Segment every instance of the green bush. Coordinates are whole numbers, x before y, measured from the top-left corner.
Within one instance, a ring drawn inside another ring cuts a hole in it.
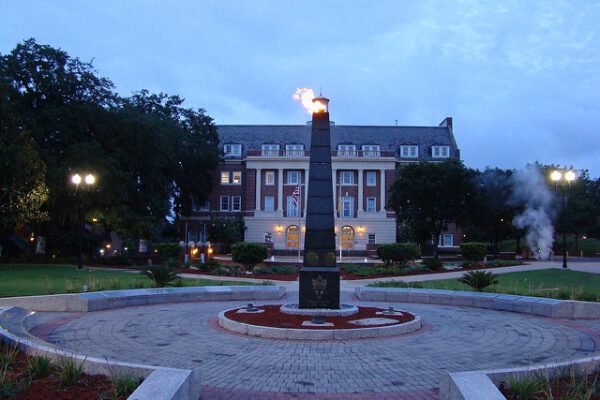
[[[467,242],[460,245],[462,256],[466,259],[470,261],[480,261],[484,259],[487,253],[487,244],[478,242]]]
[[[255,265],[263,261],[267,256],[267,249],[263,244],[253,243],[240,242],[235,244],[231,246],[232,256],[232,261],[242,263],[246,271],[252,271]]]
[[[544,389],[545,385],[544,380],[539,377],[535,376],[529,376],[515,377],[511,376],[507,379],[507,383],[510,389],[513,393],[520,400],[534,400],[538,398],[537,395]]]
[[[378,246],[377,253],[380,259],[388,266],[393,264],[396,265],[403,266],[410,260],[420,257],[421,253],[417,245],[410,243],[394,243],[390,244],[386,244]]]
[[[428,259],[423,259],[422,264],[427,268],[430,270],[435,271],[443,270],[444,267],[442,261],[436,258],[426,258]]]
[[[58,375],[59,384],[61,388],[76,385],[79,381],[83,372],[83,365],[84,361],[78,364],[74,359],[66,357],[59,359],[57,377]]]
[[[134,376],[126,375],[118,375],[116,374],[111,376],[112,389],[111,394],[111,399],[117,400],[123,398],[128,398],[137,388],[141,383],[142,379]]]
[[[488,271],[471,271],[464,274],[458,281],[467,285],[473,288],[478,291],[481,291],[487,287],[492,285],[496,285],[498,282],[497,276]]]
[[[294,274],[298,273],[298,269],[296,267],[285,265],[279,266],[275,265],[275,266],[264,267],[255,269],[255,273],[260,274]]]
[[[162,260],[175,259],[179,258],[180,249],[180,245],[177,243],[159,243],[155,245],[155,250],[158,250],[158,254],[159,254]]]
[[[167,263],[155,266],[149,266],[145,267],[142,271],[146,276],[154,282],[154,286],[158,288],[166,286],[171,286],[177,278],[177,273],[175,268]]]
[[[48,356],[42,355],[43,356],[31,357],[27,358],[27,369],[30,376],[34,378],[43,378],[49,375],[51,367],[51,361]]]

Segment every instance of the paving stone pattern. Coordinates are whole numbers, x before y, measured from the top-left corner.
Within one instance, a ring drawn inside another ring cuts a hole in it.
[[[438,384],[442,373],[516,366],[589,356],[600,349],[600,323],[587,321],[561,321],[521,314],[464,307],[395,303],[394,307],[422,315],[425,327],[418,332],[401,337],[339,341],[291,341],[255,338],[227,332],[216,325],[216,315],[221,310],[246,304],[242,302],[215,302],[211,303],[186,303],[127,308],[80,314],[65,319],[64,314],[39,318],[46,323],[33,330],[59,346],[84,354],[179,368],[199,368],[202,374],[203,390],[202,399],[413,399],[437,399]],[[360,305],[388,307],[393,303],[364,302]],[[297,298],[297,294],[289,293],[284,301],[291,302]],[[350,293],[344,293],[343,301],[351,302]],[[58,324],[52,318],[60,319]]]

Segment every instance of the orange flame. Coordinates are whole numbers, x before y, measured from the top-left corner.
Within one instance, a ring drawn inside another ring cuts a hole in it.
[[[295,92],[292,96],[293,100],[301,102],[302,106],[310,113],[314,112],[314,103],[312,101],[315,96],[313,89],[307,88],[297,88]]]
[[[315,113],[323,112],[327,111],[327,107],[325,103],[322,102],[317,100],[317,101],[312,102],[312,112]]]

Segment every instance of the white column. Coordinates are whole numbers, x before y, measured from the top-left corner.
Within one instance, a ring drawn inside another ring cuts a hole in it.
[[[363,180],[364,170],[359,168],[358,173],[358,200],[357,198],[358,204],[358,209],[357,207],[358,213],[364,212],[363,211]]]
[[[278,169],[278,183],[277,181],[278,187],[278,194],[277,207],[277,211],[283,211],[283,169]]]
[[[337,170],[333,169],[332,168],[332,173],[333,193],[333,200],[334,218],[337,218],[337,196],[338,192],[337,187]]]
[[[262,184],[261,173],[261,169],[257,168],[256,171],[256,180],[255,178],[256,186],[256,192],[255,190],[256,196],[256,203],[255,208],[256,212],[261,210],[261,188]]]
[[[383,170],[380,170],[380,177],[381,175],[380,182],[380,211],[384,212],[385,210],[386,201],[385,178],[385,170],[381,169]]]
[[[308,187],[309,170],[307,169],[303,169],[303,177],[305,185],[304,184],[303,191],[303,200],[304,218],[306,218],[307,209]]]

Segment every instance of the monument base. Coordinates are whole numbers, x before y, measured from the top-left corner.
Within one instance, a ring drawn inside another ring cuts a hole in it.
[[[299,300],[299,308],[304,309],[340,309],[340,276],[339,269],[335,267],[303,267],[299,273],[299,289],[300,293]]]

